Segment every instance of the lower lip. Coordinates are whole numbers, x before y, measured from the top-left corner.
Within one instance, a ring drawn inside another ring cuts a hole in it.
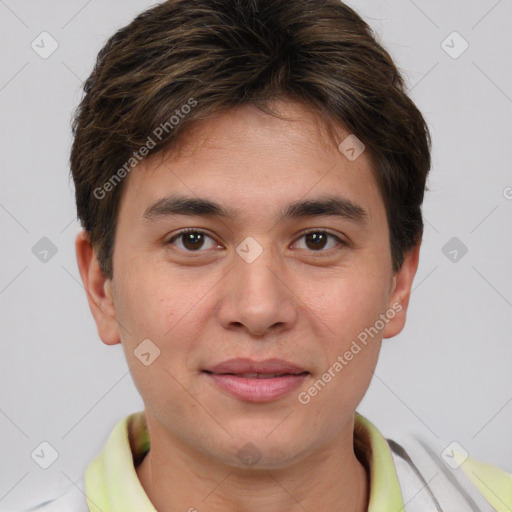
[[[288,394],[299,387],[304,381],[309,374],[306,373],[294,375],[290,374],[278,377],[264,379],[240,377],[232,374],[213,374],[205,372],[206,376],[213,380],[215,384],[228,393],[242,400],[252,402],[265,402],[275,400]]]

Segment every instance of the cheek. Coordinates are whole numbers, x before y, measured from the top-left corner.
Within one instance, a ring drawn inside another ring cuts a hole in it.
[[[120,299],[115,309],[120,321],[126,322],[130,334],[134,333],[140,337],[140,335],[147,337],[151,335],[161,339],[186,312],[191,306],[187,304],[194,298],[187,296],[187,289],[177,283],[176,279],[160,271],[157,265],[153,265],[150,271],[134,262],[129,269],[124,269],[123,273],[119,272],[123,277],[117,289],[116,299]]]
[[[329,340],[329,344],[333,350],[341,350],[361,333],[375,324],[380,314],[384,312],[387,302],[387,285],[386,276],[372,274],[363,271],[359,272],[353,271],[331,276],[320,284],[324,285],[304,290],[304,301],[314,313],[313,317],[323,331],[325,340]]]
[[[372,375],[377,363],[381,344],[382,330],[372,330],[386,306],[386,278],[372,275],[368,272],[353,272],[342,276],[331,277],[320,293],[309,292],[307,305],[315,314],[310,316],[318,326],[317,336],[321,346],[317,348],[322,352],[323,367],[317,377],[320,381],[311,389],[312,397],[312,409],[317,409],[318,413],[325,408],[329,410],[354,410],[362,399],[370,383]],[[337,422],[333,419],[332,428],[336,428]]]
[[[200,295],[196,286],[191,286],[190,279],[185,282],[175,275],[171,276],[159,271],[156,265],[151,272],[138,272],[135,267],[118,288],[120,303],[116,310],[118,321],[124,326],[122,338],[124,351],[130,367],[142,381],[147,381],[147,368],[136,358],[142,343],[147,343],[150,352],[154,351],[158,356],[151,366],[157,374],[152,376],[157,381],[166,381],[173,376],[181,382],[188,378],[187,371],[192,369],[195,359],[191,356],[197,348],[201,335],[201,330],[206,321],[200,316],[205,314],[204,302],[198,304]],[[157,348],[152,347],[152,342]]]
[[[187,294],[182,287],[167,286],[167,281],[158,272],[140,273],[133,269],[121,286],[118,286],[118,296],[120,300],[116,307],[117,320],[123,325],[122,346],[134,383],[145,403],[150,404],[155,410],[166,411],[166,414],[180,414],[194,405],[184,399],[183,386],[190,387],[187,383],[190,361],[190,352],[196,347],[195,342],[199,337],[197,331],[198,321],[193,305],[198,302],[193,293]]]

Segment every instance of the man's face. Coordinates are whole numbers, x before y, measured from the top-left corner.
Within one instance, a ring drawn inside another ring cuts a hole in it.
[[[395,304],[404,293],[392,272],[388,227],[384,205],[365,152],[351,162],[323,136],[310,112],[295,103],[279,103],[282,112],[296,120],[280,120],[247,106],[216,117],[197,129],[182,152],[144,162],[128,176],[119,212],[113,263],[113,280],[106,282],[107,297],[111,294],[115,316],[109,328],[118,332],[135,383],[145,403],[149,427],[172,442],[229,464],[242,466],[247,451],[265,467],[281,467],[331,446],[352,428],[353,413],[367,389],[377,362],[382,337],[394,336],[403,326],[405,307]],[[166,198],[206,199],[233,213],[232,217],[201,214],[176,214]],[[295,215],[281,216],[294,202],[340,200],[338,212],[295,208]],[[103,335],[104,342],[116,343],[115,337]],[[179,236],[184,228],[192,232]]]

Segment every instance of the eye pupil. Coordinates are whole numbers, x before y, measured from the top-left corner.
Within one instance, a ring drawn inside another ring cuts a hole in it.
[[[322,248],[324,247],[327,240],[327,235],[324,233],[310,233],[306,235],[306,244],[307,242],[309,248],[317,249]],[[312,246],[309,246],[309,242],[312,242]]]
[[[190,232],[192,233],[187,233],[183,235],[184,239],[184,245],[188,250],[193,250],[197,249],[201,247],[204,241],[204,234],[197,232]]]

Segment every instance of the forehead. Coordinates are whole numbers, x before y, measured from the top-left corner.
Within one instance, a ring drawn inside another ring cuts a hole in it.
[[[340,150],[336,140],[332,140],[321,118],[305,106],[291,102],[279,102],[272,106],[284,119],[267,114],[250,105],[239,107],[198,123],[169,151],[160,153],[141,162],[129,176],[126,193],[130,203],[138,203],[142,207],[161,198],[165,192],[179,192],[187,195],[214,196],[227,205],[242,209],[257,208],[262,213],[269,211],[270,202],[283,204],[312,195],[332,193],[335,189],[354,200],[380,203],[380,197],[372,170],[371,158],[365,151],[354,160],[348,159]],[[351,134],[346,128],[340,125],[335,128],[340,144]],[[371,212],[379,204],[368,207]]]
[[[193,122],[173,145],[169,151],[158,154],[155,159],[149,158],[144,162],[148,168],[158,166],[157,162],[164,160],[169,161],[196,157],[206,150],[211,154],[232,153],[237,152],[243,155],[256,145],[264,157],[266,150],[272,149],[274,158],[285,152],[298,157],[306,152],[315,158],[322,154],[327,157],[333,154],[339,156],[339,145],[351,132],[340,122],[328,121],[318,112],[304,104],[285,99],[272,102],[268,105],[276,115],[264,112],[252,105],[244,105],[219,113],[207,119]]]

